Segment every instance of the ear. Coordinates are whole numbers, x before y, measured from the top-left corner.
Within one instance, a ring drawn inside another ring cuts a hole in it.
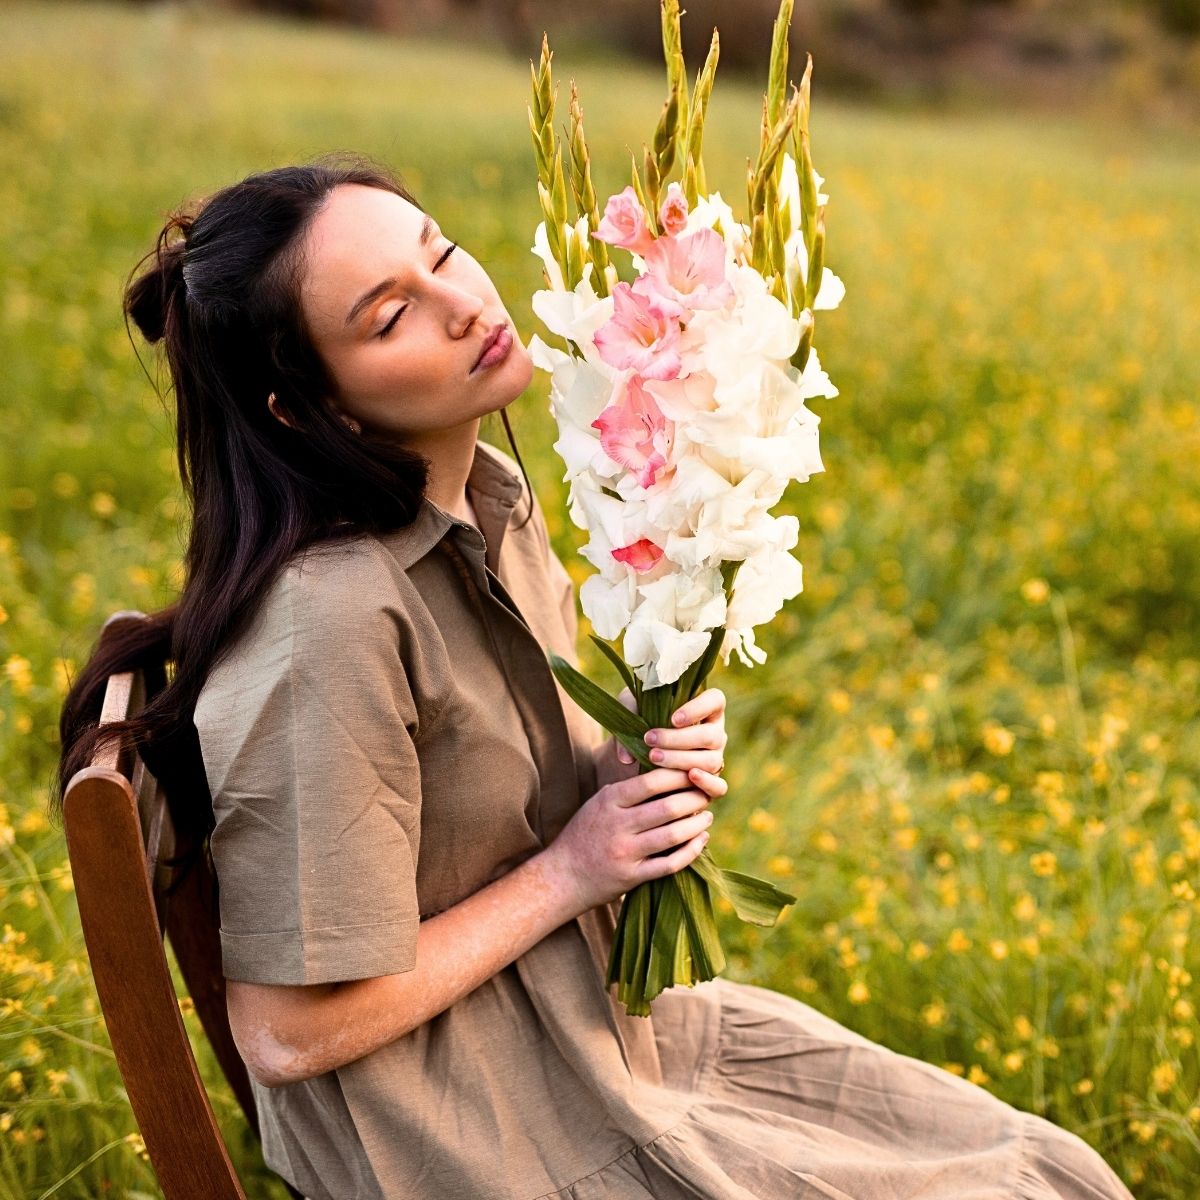
[[[267,404],[270,411],[280,422],[290,427],[293,427],[291,422],[283,414],[280,409],[275,393],[271,392],[268,397]]]

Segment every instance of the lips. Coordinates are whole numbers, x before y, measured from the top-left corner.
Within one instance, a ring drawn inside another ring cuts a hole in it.
[[[501,322],[494,326],[485,339],[484,343],[472,368],[472,372],[478,367],[481,360],[498,339],[503,331],[506,327],[506,322]]]

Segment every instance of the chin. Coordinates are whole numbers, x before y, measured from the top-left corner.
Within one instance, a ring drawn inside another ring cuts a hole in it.
[[[508,402],[515,399],[529,387],[535,372],[535,367],[528,351],[519,338],[515,338],[508,360],[502,365],[506,370],[505,391],[510,393]]]

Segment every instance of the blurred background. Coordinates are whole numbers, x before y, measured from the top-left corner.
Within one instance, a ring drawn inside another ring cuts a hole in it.
[[[798,515],[805,588],[762,635],[768,663],[714,674],[730,698],[728,778],[711,844],[718,861],[776,879],[799,898],[775,929],[723,924],[730,976],[788,992],[873,1039],[936,1064],[1075,1131],[1102,1151],[1140,1199],[1193,1200],[1200,1159],[1194,924],[1200,843],[1200,413],[1200,141],[1200,0],[975,3],[964,0],[812,0],[793,18],[792,79],[813,52],[812,148],[829,197],[827,262],[848,287],[840,309],[819,315],[815,344],[840,396],[816,402],[825,472],[790,490],[782,508]],[[650,139],[666,93],[656,0],[576,6],[479,0],[230,5],[19,3],[0,9],[0,860],[0,1198],[157,1197],[91,986],[62,834],[45,817],[62,695],[111,611],[161,608],[177,593],[186,521],[173,453],[171,403],[154,356],[123,327],[121,289],[171,209],[252,171],[340,148],[384,160],[493,275],[524,339],[543,330],[528,305],[542,270],[530,247],[540,214],[526,107],[543,29],[551,38],[561,124],[576,80],[601,201],[628,183],[630,155]],[[755,154],[774,3],[692,2],[682,20],[692,78],[718,25],[722,52],[706,129],[707,183],[744,215],[746,158]],[[509,412],[559,553],[580,582],[582,532],[569,525],[542,373]],[[250,1195],[282,1197],[255,1146],[181,996],[214,1106]],[[599,657],[580,645],[594,678],[611,681]],[[482,436],[506,447],[498,420]]]
[[[1194,116],[1200,92],[1200,0],[812,0],[796,4],[791,26],[793,53],[811,51],[820,62],[825,92],[892,102],[1016,102],[1024,106],[1071,104],[1112,105],[1161,118]],[[555,46],[575,62],[599,56],[623,55],[653,63],[662,59],[658,3],[653,0],[609,0],[587,5],[538,0],[269,0],[242,4],[226,0],[230,7],[282,13],[411,36],[431,35],[489,44],[523,60],[549,29]],[[722,72],[748,79],[761,71],[778,5],[774,0],[691,0],[682,23],[684,53],[694,72],[703,61],[714,25],[720,30]]]

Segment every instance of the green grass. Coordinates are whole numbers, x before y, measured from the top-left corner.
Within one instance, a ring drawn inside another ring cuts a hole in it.
[[[816,343],[841,396],[819,403],[825,472],[787,498],[800,521],[806,588],[765,634],[769,663],[715,674],[730,698],[729,795],[720,805],[711,849],[721,862],[772,876],[800,898],[775,930],[724,925],[731,975],[789,992],[881,1043],[963,1074],[1017,1106],[1047,1115],[1099,1147],[1141,1199],[1190,1200],[1200,1163],[1193,887],[1200,855],[1198,458],[1200,165],[1183,137],[1042,118],[872,111],[827,102],[816,63],[812,128],[818,166],[828,179],[829,264],[849,287],[843,307],[820,318]],[[61,837],[43,815],[67,670],[81,662],[109,611],[165,605],[178,585],[183,528],[169,417],[142,374],[120,318],[121,283],[173,205],[253,170],[341,147],[366,151],[396,166],[426,206],[489,267],[525,337],[539,329],[528,306],[541,271],[529,249],[539,216],[526,114],[528,68],[478,51],[172,9],[9,5],[0,52],[0,373],[5,444],[0,479],[0,1197],[156,1196],[96,1006]],[[557,57],[561,104],[577,75],[601,196],[626,183],[630,149],[649,137],[664,95],[660,73],[604,61],[577,66]],[[717,79],[706,152],[710,184],[744,212],[744,163],[757,138],[760,93]],[[563,554],[579,578],[541,375],[512,410],[519,441]],[[208,1055],[200,1053],[220,1120],[251,1195],[279,1196]]]

